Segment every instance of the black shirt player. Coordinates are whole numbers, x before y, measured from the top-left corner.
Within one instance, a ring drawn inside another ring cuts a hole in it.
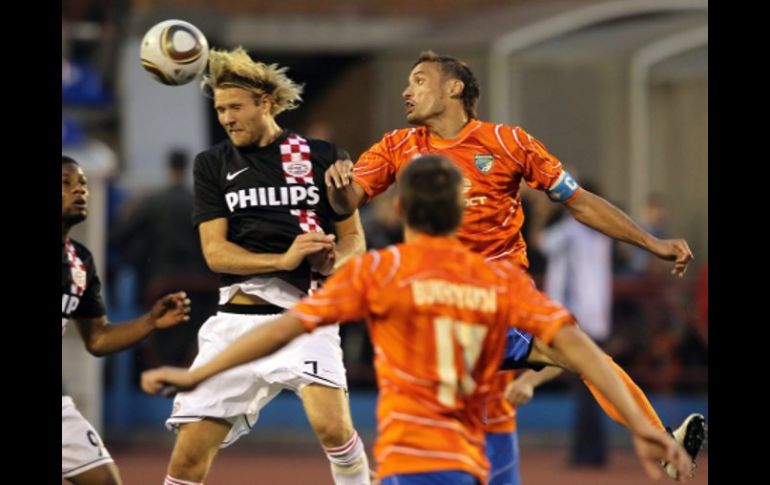
[[[240,48],[233,51],[210,51],[208,75],[204,77],[203,87],[211,92],[219,121],[230,138],[196,156],[194,171],[195,198],[193,220],[200,233],[203,253],[209,267],[221,276],[219,312],[207,320],[199,331],[199,352],[192,367],[207,363],[234,340],[293,305],[320,283],[321,279],[352,256],[364,252],[365,244],[358,214],[343,218],[335,215],[327,199],[323,178],[325,171],[341,154],[333,143],[305,138],[279,126],[274,117],[283,111],[297,107],[302,89],[285,75],[286,68],[252,61],[247,52]],[[190,392],[178,393],[168,425],[180,428],[169,465],[166,483],[203,483],[219,446],[227,446],[252,428],[262,407],[285,388],[301,397],[309,421],[330,460],[335,484],[369,484],[369,469],[362,442],[352,425],[346,393],[347,386],[337,325],[305,336],[268,358],[240,366],[213,378]]]
[[[86,219],[88,203],[87,179],[77,162],[71,158],[62,156],[62,336],[70,320],[74,323],[88,351],[96,357],[119,351],[137,343],[156,329],[168,327],[187,321],[190,303],[183,292],[167,295],[156,301],[150,312],[132,321],[114,325],[107,321],[105,308],[101,296],[101,285],[91,253],[86,247],[68,237],[71,228]],[[62,477],[76,483],[120,484],[121,480],[116,466],[97,433],[76,409],[71,397],[62,395]]]

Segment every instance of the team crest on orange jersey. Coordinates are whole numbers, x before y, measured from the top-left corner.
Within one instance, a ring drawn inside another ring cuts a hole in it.
[[[484,174],[488,173],[491,169],[494,161],[493,155],[489,154],[475,154],[474,158],[476,167]]]

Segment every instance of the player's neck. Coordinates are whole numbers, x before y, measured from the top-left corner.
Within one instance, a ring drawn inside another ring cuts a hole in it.
[[[407,243],[411,242],[421,237],[443,237],[449,239],[456,239],[456,233],[449,234],[444,236],[432,236],[428,234],[411,228],[405,225],[404,228],[404,242]]]
[[[277,123],[274,119],[270,119],[267,124],[266,128],[258,139],[256,143],[257,147],[264,147],[270,144],[274,141],[279,137],[283,130]]]
[[[70,227],[63,223],[62,224],[62,241],[63,243],[66,242],[68,236],[69,230],[70,232]]]
[[[444,139],[452,139],[457,137],[470,120],[463,112],[461,115],[450,115],[438,117],[434,119],[429,120],[426,125],[431,135]]]

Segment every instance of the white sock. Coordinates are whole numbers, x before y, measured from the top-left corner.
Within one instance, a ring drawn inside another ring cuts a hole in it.
[[[331,464],[331,470],[335,485],[370,485],[370,480],[368,459],[364,449],[364,445],[358,434],[356,432],[348,442],[338,447],[325,447],[324,450]]]

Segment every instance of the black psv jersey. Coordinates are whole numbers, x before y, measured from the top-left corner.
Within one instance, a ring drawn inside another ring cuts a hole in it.
[[[83,244],[68,238],[62,245],[62,331],[63,333],[68,320],[73,317],[96,318],[103,316],[106,312],[101,295],[101,284],[97,273],[92,254]]]
[[[322,231],[327,234],[334,232],[333,222],[344,219],[333,211],[327,198],[324,177],[325,170],[339,158],[347,158],[347,154],[332,143],[303,137],[285,129],[275,141],[264,147],[235,147],[228,139],[201,153],[196,157],[194,167],[194,183],[195,201],[192,221],[195,226],[207,221],[223,217],[228,219],[227,240],[256,253],[285,253],[296,237],[305,232]],[[296,270],[259,274],[264,277],[276,276],[306,293],[310,287],[311,273],[310,265],[305,260]],[[252,276],[222,274],[222,285],[228,285],[247,280]]]

